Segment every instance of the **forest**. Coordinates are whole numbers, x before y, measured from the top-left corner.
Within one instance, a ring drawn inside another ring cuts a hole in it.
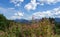
[[[0,37],[60,37],[60,22],[56,22],[54,18],[43,18],[37,22],[33,20],[30,21],[32,22],[28,24],[17,22],[16,22],[13,20],[9,20],[2,14],[0,14]]]

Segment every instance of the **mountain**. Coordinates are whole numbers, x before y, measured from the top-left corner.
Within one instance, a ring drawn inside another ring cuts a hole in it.
[[[60,18],[55,18],[56,23],[57,22],[60,22]]]
[[[31,22],[31,21],[24,19],[16,19],[13,21],[23,23],[27,23],[27,24]]]
[[[16,19],[14,20],[15,22],[26,23],[27,24],[32,22],[32,20],[20,19]],[[56,23],[57,22],[60,22],[60,18],[55,18]],[[37,22],[42,19],[36,19],[33,21]]]

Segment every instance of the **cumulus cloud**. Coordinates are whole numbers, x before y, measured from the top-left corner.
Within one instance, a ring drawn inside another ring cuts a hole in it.
[[[41,11],[33,13],[32,17],[34,14],[34,18],[40,18],[47,17],[47,18],[51,17],[56,18],[60,18],[60,7],[56,8],[55,8],[51,10],[44,11],[40,12]]]
[[[24,13],[20,12],[18,12],[13,15],[17,16],[23,16]]]
[[[28,10],[35,10],[38,4],[36,1],[37,0],[31,0],[31,2],[27,4],[26,4],[24,8]]]
[[[21,3],[25,1],[23,0],[10,0],[11,2],[12,3],[16,5],[14,6],[20,6]]]
[[[26,4],[24,8],[28,10],[35,10],[37,6],[38,5],[44,6],[42,5],[47,4],[49,5],[54,4],[58,2],[60,2],[60,0],[32,0],[27,4]]]
[[[21,19],[24,14],[23,12],[18,12],[14,13],[14,15],[9,19]]]
[[[38,18],[49,17],[53,15],[52,13],[51,15],[51,11],[42,11],[44,12],[39,12],[33,13],[34,17],[34,18]]]

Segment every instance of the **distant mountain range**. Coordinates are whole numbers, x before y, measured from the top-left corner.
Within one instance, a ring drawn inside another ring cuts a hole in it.
[[[60,18],[55,18],[56,23],[57,22],[60,22]]]
[[[17,22],[26,23],[31,23],[31,20],[21,19],[16,19],[13,21]],[[56,23],[57,22],[60,22],[60,18],[55,18]],[[39,21],[41,19],[38,19],[34,21]]]
[[[30,20],[22,19],[16,19],[13,21],[23,23],[30,23],[31,21]]]

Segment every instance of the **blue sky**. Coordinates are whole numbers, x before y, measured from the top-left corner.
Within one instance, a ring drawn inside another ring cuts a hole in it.
[[[46,18],[51,17],[56,18],[60,18],[60,0],[0,0],[0,14],[4,14],[2,15],[6,16],[7,19],[23,19],[21,18],[29,20],[32,19],[33,16],[35,19],[39,19],[43,17],[48,17]]]

